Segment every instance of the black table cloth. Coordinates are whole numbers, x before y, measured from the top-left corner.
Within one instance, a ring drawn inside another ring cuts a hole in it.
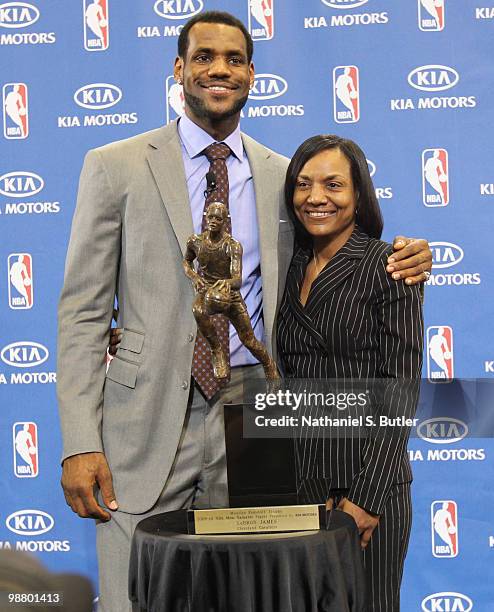
[[[258,534],[227,536],[209,536],[187,535],[186,510],[154,515],[140,522],[133,537],[129,574],[129,594],[134,610],[156,612],[357,612],[364,611],[364,580],[358,532],[350,516],[336,509],[328,514],[328,528],[320,531],[276,534]]]

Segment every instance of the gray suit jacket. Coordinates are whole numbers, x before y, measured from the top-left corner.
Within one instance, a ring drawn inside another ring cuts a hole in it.
[[[176,122],[166,126],[123,141],[116,142],[88,152],[81,175],[77,205],[74,217],[59,308],[58,365],[58,397],[64,445],[63,458],[80,453],[100,450],[105,453],[112,471],[115,490],[121,511],[136,513],[148,511],[161,492],[174,459],[186,411],[196,326],[192,313],[193,290],[182,269],[182,258],[187,238],[194,232]],[[281,194],[288,160],[242,134],[254,181],[261,250],[264,325],[268,348],[274,347],[274,321],[293,247],[293,234]],[[119,327],[124,328],[122,343],[105,376],[105,356],[115,296],[119,305]]]

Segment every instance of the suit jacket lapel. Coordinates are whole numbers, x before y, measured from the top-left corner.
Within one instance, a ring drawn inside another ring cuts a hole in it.
[[[300,289],[302,284],[305,271],[309,257],[304,251],[300,249],[296,253],[293,258],[288,277],[286,290],[292,311],[299,322],[315,339],[325,352],[327,350],[326,341],[309,315],[307,310],[302,305],[300,301]]]
[[[271,341],[278,296],[278,256],[277,252],[279,221],[279,208],[280,188],[279,179],[274,177],[266,161],[272,154],[244,133],[242,139],[252,173],[254,184],[260,244],[260,254],[263,285],[263,311],[266,336]],[[194,232],[180,142],[177,129],[177,122],[175,121],[150,136],[149,148],[147,159],[178,242],[180,250],[184,253],[187,239]]]
[[[246,135],[242,133],[242,139],[252,173],[254,184],[260,245],[260,252],[263,294],[263,313],[267,339],[271,339],[278,298],[278,255],[277,251],[279,224],[279,210],[280,188],[279,179],[273,176],[268,164],[264,163],[270,158],[270,152]]]
[[[175,121],[154,133],[150,137],[147,159],[161,196],[162,201],[177,239],[180,250],[184,253],[188,238],[194,231],[180,142],[177,129],[177,122]]]
[[[364,255],[369,238],[357,226],[347,242],[336,254],[318,276],[313,283],[305,308],[308,316],[314,317],[328,296],[336,290],[355,270],[360,260]]]
[[[312,285],[305,307],[300,302],[300,289],[309,257],[307,253],[300,249],[295,254],[289,274],[289,279],[287,288],[288,296],[294,314],[300,323],[312,336],[326,352],[328,348],[326,340],[319,330],[316,321],[318,312],[330,294],[336,290],[341,284],[353,274],[360,260],[364,256],[369,237],[356,227],[349,240],[321,272]]]

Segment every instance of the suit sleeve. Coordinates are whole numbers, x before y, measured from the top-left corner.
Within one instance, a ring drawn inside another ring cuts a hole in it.
[[[415,414],[419,393],[422,362],[423,324],[421,294],[420,287],[407,285],[402,281],[393,281],[385,271],[387,254],[383,255],[375,275],[374,280],[377,296],[377,316],[379,328],[380,360],[380,380],[376,388],[378,410],[375,414],[375,421],[381,416],[412,418]],[[409,434],[409,427],[377,427],[372,431],[363,450],[362,468],[353,481],[348,497],[352,502],[373,513],[382,514],[391,486],[396,480],[396,474],[406,451]]]
[[[66,261],[64,281],[58,309],[58,340],[57,393],[64,447],[62,461],[69,456],[85,452],[102,451],[101,427],[106,354],[118,275],[121,235],[121,217],[119,206],[100,152],[96,150],[87,153],[80,179],[76,210],[74,216]]]

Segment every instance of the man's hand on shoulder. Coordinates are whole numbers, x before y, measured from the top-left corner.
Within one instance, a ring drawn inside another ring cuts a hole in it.
[[[104,504],[111,510],[117,510],[118,506],[113,488],[112,477],[105,455],[100,452],[89,452],[71,456],[64,460],[62,478],[61,482],[66,501],[73,511],[83,518],[94,518],[109,522],[111,515],[97,503],[94,490],[97,486],[101,491]]]
[[[417,239],[398,236],[393,241],[394,252],[388,259],[388,265],[386,269],[392,276],[394,280],[404,279],[406,284],[411,285],[424,282],[428,279],[432,265],[432,254],[427,241],[423,239]]]

